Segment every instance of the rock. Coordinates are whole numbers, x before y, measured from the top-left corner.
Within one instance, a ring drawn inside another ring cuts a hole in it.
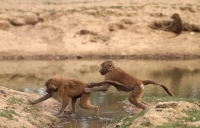
[[[121,52],[121,55],[128,55],[124,52]]]
[[[40,21],[45,21],[49,19],[51,15],[50,14],[49,12],[45,12],[40,14],[39,15],[38,17]]]
[[[6,94],[6,91],[4,90],[0,90],[0,91],[2,94]]]
[[[7,13],[3,13],[1,14],[0,15],[0,20],[7,20],[8,22],[10,15]]]
[[[178,102],[172,102],[174,101],[170,102],[161,102],[156,105],[156,108],[174,108],[178,106]]]
[[[37,23],[39,19],[36,13],[28,12],[29,13],[25,13],[23,17],[24,17],[26,24],[36,24]]]
[[[33,25],[37,23],[39,20],[39,19],[36,13],[28,12],[26,13],[18,13],[12,14],[9,20],[11,24],[15,25],[16,26],[20,26],[28,24],[33,24]]]
[[[87,35],[88,34],[93,35],[97,35],[97,33],[89,30],[83,29],[84,30],[80,30],[80,35]]]
[[[2,20],[0,20],[0,29],[2,30],[6,30],[11,27],[11,25],[8,21]]]
[[[20,26],[25,25],[25,20],[23,18],[17,17],[13,17],[9,19],[10,23],[15,26]]]
[[[122,19],[121,22],[127,24],[131,24],[129,25],[133,24],[133,21],[129,19]]]
[[[121,23],[110,23],[108,26],[108,30],[111,31],[115,31],[121,29],[125,28],[124,27]]]

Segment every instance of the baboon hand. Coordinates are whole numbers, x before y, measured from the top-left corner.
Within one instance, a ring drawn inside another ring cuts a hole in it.
[[[89,93],[91,92],[90,89],[91,88],[86,88],[85,87],[84,92]]]
[[[29,104],[36,104],[34,101],[28,100]]]
[[[93,82],[87,82],[88,86],[89,85],[93,84]]]

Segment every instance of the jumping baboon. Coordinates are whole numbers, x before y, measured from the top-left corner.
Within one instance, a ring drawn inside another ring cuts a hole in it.
[[[58,114],[54,115],[61,118],[63,114],[66,107],[68,103],[68,99],[71,98],[72,98],[71,102],[72,108],[72,110],[67,112],[68,113],[75,113],[75,107],[77,99],[80,98],[80,106],[83,108],[90,110],[94,110],[95,112],[96,117],[99,118],[99,111],[98,106],[94,106],[90,104],[89,100],[90,96],[90,93],[85,93],[84,90],[87,86],[88,88],[88,83],[85,83],[78,80],[64,78],[60,76],[55,76],[51,78],[45,83],[46,89],[47,94],[40,98],[34,101],[29,101],[29,103],[34,104],[36,104],[45,100],[46,100],[52,96],[53,96],[53,94],[57,92],[57,94],[60,100],[61,100],[62,106]],[[99,83],[102,84],[106,84],[104,83],[114,84],[112,85],[117,84],[122,86],[124,85],[117,82],[107,80],[109,81],[104,81]],[[97,85],[99,84],[97,83],[96,83]]]
[[[171,18],[173,19],[173,20],[168,27],[164,28],[164,30],[169,31],[171,31],[177,34],[177,35],[170,37],[168,38],[170,38],[180,35],[183,29],[183,26],[182,21],[178,13],[174,13]]]
[[[144,85],[152,84],[161,86],[170,96],[173,96],[173,93],[165,86],[153,81],[149,80],[141,80],[134,77],[130,75],[125,72],[120,68],[119,67],[115,67],[113,62],[111,61],[106,61],[101,64],[102,69],[101,67],[100,71],[101,75],[105,75],[105,80],[109,80],[116,81],[124,85],[114,84],[113,85],[118,89],[116,90],[128,91],[132,91],[130,98],[129,96],[129,101],[136,106],[142,109],[145,109],[146,107],[145,102],[143,102],[141,98],[144,91]],[[85,88],[85,92],[89,92],[102,91],[106,91],[108,90],[110,85],[109,84],[91,83],[88,87],[90,88]]]

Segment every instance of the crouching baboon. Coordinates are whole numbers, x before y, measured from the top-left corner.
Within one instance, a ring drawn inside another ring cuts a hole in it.
[[[180,35],[183,29],[183,26],[182,21],[178,13],[174,13],[171,18],[173,19],[173,20],[168,27],[164,28],[164,30],[169,31],[171,31],[177,34],[177,35],[170,37],[168,38],[170,38]]]
[[[95,112],[96,117],[99,118],[99,111],[98,106],[94,106],[90,104],[89,100],[90,96],[90,93],[85,93],[84,90],[87,86],[88,88],[88,83],[85,83],[81,81],[73,79],[70,79],[64,78],[60,76],[54,76],[45,83],[46,89],[47,94],[40,98],[34,101],[29,101],[29,103],[34,104],[36,104],[43,101],[48,99],[48,98],[52,97],[54,93],[57,93],[58,97],[61,101],[62,105],[60,111],[55,116],[59,117],[63,117],[62,116],[66,107],[68,103],[68,99],[71,98],[72,98],[71,102],[72,108],[72,110],[66,113],[75,113],[75,107],[77,99],[80,98],[80,106],[83,108],[90,110],[94,110]],[[104,81],[99,83],[102,84],[106,84],[104,83],[114,84],[112,85],[117,84],[122,86],[124,85],[117,82],[107,80],[109,81]],[[98,85],[97,82],[96,84]]]
[[[145,102],[143,102],[141,98],[144,91],[144,85],[152,84],[161,86],[170,96],[173,96],[173,93],[165,86],[153,81],[149,80],[141,80],[134,77],[130,75],[125,72],[120,68],[119,67],[115,67],[113,62],[111,61],[106,61],[101,64],[101,68],[99,72],[102,74],[100,75],[105,75],[105,80],[109,80],[116,81],[122,84],[122,85],[117,84],[113,84],[113,86],[115,86],[117,90],[128,91],[132,91],[132,92],[129,98],[129,101],[137,107],[144,109],[146,108]],[[90,88],[85,88],[85,92],[89,92],[102,91],[106,91],[108,90],[110,85],[108,84],[93,83],[88,86]]]

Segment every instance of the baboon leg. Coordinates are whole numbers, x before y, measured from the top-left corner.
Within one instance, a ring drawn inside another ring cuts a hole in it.
[[[142,89],[138,86],[136,86],[132,92],[130,98],[129,96],[129,101],[134,105],[139,108],[144,109],[142,110],[146,109],[146,106],[142,103],[141,102],[141,97],[143,93],[144,90]]]
[[[63,99],[61,108],[58,114],[57,114],[54,116],[61,117],[62,117],[63,114],[66,107],[67,107],[68,101],[68,97],[65,97],[65,99]]]
[[[71,114],[76,112],[76,102],[79,97],[75,97],[71,99],[72,110],[70,111],[66,111],[67,114]]]
[[[85,92],[89,93],[90,92],[103,91],[107,91],[108,90],[110,85],[108,84],[102,84],[104,85],[92,88],[85,88]]]
[[[90,93],[84,93],[81,95],[80,102],[80,106],[85,109],[92,110],[96,111],[95,112],[96,117],[99,118],[99,110],[98,106],[94,106],[90,104],[89,100],[90,96]]]

